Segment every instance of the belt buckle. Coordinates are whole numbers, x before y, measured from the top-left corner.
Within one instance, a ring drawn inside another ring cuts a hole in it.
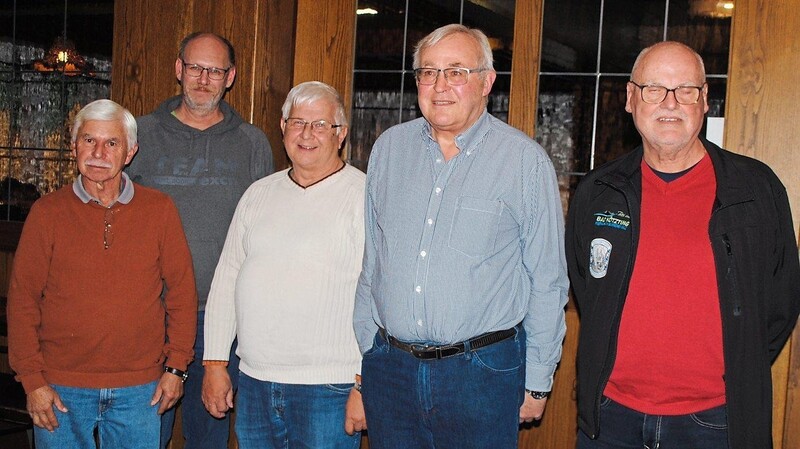
[[[418,344],[412,344],[414,343],[408,345],[410,349],[411,354],[418,358],[425,359],[432,358],[430,354],[435,353],[436,348],[430,346]]]

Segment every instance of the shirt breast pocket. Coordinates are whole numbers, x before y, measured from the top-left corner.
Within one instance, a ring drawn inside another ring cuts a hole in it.
[[[499,200],[492,200],[463,196],[458,199],[455,209],[451,227],[448,246],[452,249],[470,257],[481,257],[491,252],[494,248],[497,237],[499,224],[503,209],[503,202]]]

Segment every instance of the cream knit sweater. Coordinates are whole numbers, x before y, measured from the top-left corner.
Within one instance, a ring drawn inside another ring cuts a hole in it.
[[[205,324],[205,360],[227,360],[232,340],[237,336],[241,371],[256,379],[280,383],[305,384],[349,383],[360,369],[360,355],[352,327],[354,295],[361,268],[364,240],[364,173],[348,165],[343,170],[316,184],[304,189],[295,184],[284,170],[256,182],[245,192],[236,209],[214,277],[206,309]]]

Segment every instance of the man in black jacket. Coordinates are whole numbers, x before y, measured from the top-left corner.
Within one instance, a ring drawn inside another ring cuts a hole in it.
[[[630,112],[643,141],[638,149],[589,173],[576,190],[567,221],[566,251],[571,281],[581,316],[578,364],[579,449],[663,447],[717,449],[771,448],[771,364],[794,328],[800,309],[800,265],[786,190],[768,166],[753,159],[731,153],[699,137],[707,105],[708,88],[702,58],[690,48],[677,42],[662,42],[642,51],[635,62],[627,89],[626,111]]]

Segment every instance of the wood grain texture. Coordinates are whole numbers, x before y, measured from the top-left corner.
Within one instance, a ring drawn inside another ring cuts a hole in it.
[[[175,77],[174,66],[178,45],[184,34],[182,27],[175,25],[181,23],[181,7],[179,2],[163,2],[159,0],[124,0],[115,2],[114,36],[113,41],[111,98],[128,109],[136,116],[152,112],[165,98],[179,93],[179,86]]]
[[[353,73],[355,56],[356,0],[336,0],[325,2],[318,2],[314,0],[297,0],[297,14],[294,68],[294,84],[314,80],[325,82],[335,88],[343,98],[348,117],[352,117]],[[349,152],[349,144],[345,151],[345,158]]]
[[[556,449],[571,449],[575,447],[577,432],[577,407],[575,391],[575,367],[579,328],[579,321],[577,311],[572,307],[568,307],[566,313],[567,333],[563,344],[562,359],[556,372],[553,390],[547,404],[543,419],[536,426],[523,428],[519,435],[519,449],[537,449],[541,448]]]
[[[787,189],[795,224],[800,216],[800,178],[796,173],[800,160],[800,127],[796,126],[800,118],[800,99],[796,93],[796,73],[800,65],[800,43],[796,38],[796,31],[800,25],[800,0],[773,2],[765,0],[742,0],[736,2],[732,24],[729,77],[726,103],[725,146],[733,151],[754,157],[768,164],[784,183]],[[800,332],[795,330],[793,338],[773,366],[773,436],[776,449],[791,449],[800,447],[800,395],[798,388]]]
[[[535,134],[537,111],[538,77],[540,62],[541,36],[544,0],[517,0],[516,5],[514,23],[514,37],[508,123],[533,137]]]
[[[281,108],[286,96],[293,85],[293,72],[296,5],[294,1],[281,1],[259,0],[258,14],[259,18],[253,39],[254,43],[253,64],[254,69],[252,95],[252,122],[266,133],[272,146],[276,170],[288,167],[288,158],[282,144],[282,137],[279,124],[281,116]]]

